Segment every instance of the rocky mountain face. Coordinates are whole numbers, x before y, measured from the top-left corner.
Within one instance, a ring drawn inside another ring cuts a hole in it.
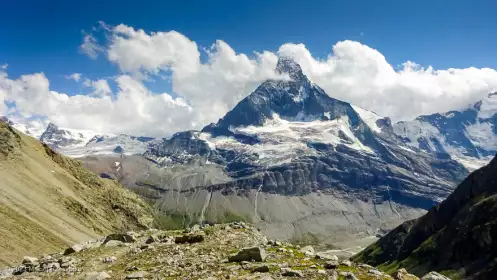
[[[378,269],[362,263],[355,263],[327,252],[318,252],[311,246],[302,246],[276,240],[268,240],[257,228],[242,222],[234,222],[229,224],[205,225],[196,225],[183,232],[179,230],[173,231],[155,230],[111,234],[105,237],[74,245],[63,251],[38,257],[25,256],[21,264],[0,270],[0,278],[17,279],[78,279],[82,280],[119,279],[257,279],[263,280],[284,279],[373,280],[420,280],[403,269],[397,271],[391,276]],[[430,272],[421,280],[451,280],[436,272]]]
[[[115,181],[103,179],[83,167],[82,163],[56,153],[48,146],[33,138],[24,135],[4,122],[0,122],[0,220],[2,224],[0,228],[0,264],[5,265],[21,261],[23,256],[30,254],[40,254],[61,249],[73,244],[96,238],[100,235],[122,230],[136,230],[148,228],[152,222],[151,208],[135,194],[127,190]]]
[[[372,235],[421,214],[447,196],[468,172],[462,165],[446,156],[435,156],[404,144],[395,135],[389,120],[331,97],[304,75],[299,65],[289,58],[280,58],[277,67],[278,72],[290,76],[288,80],[267,80],[216,123],[208,125],[201,131],[181,132],[151,146],[144,155],[150,162],[164,170],[174,170],[174,177],[164,177],[164,172],[145,167],[140,179],[135,177],[144,192],[153,193],[157,198],[156,208],[166,215],[178,217],[184,223],[241,219],[255,223],[269,236],[285,239],[315,238],[331,240],[346,239],[352,235]]]
[[[475,169],[487,163],[497,152],[497,93],[490,93],[486,98],[465,109],[457,111],[421,116],[412,121],[400,122],[394,125],[394,130],[407,145],[418,148],[427,152],[445,154],[449,155],[455,159],[460,161],[471,169]]]
[[[415,220],[406,222],[357,255],[354,260],[364,262],[393,270],[398,267],[404,267],[419,275],[433,269],[447,271],[461,279],[497,279],[497,265],[496,261],[497,253],[497,225],[495,217],[497,216],[497,156],[488,165],[471,173],[455,190],[448,198],[421,217]]]

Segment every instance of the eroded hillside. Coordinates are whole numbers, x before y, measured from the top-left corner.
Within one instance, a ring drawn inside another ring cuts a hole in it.
[[[20,133],[3,122],[0,122],[0,220],[3,224],[0,228],[0,264],[4,265],[19,261],[27,254],[39,254],[59,250],[64,247],[116,231],[142,229],[148,228],[152,220],[150,207],[137,196],[113,181],[102,179],[84,168],[81,163],[56,153],[47,146],[34,139]]]

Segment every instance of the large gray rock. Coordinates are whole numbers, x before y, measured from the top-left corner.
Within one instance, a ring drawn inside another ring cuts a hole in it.
[[[315,255],[315,251],[313,247],[311,246],[306,246],[302,247],[302,248],[298,250],[298,252],[303,253],[307,256],[313,256]]]
[[[451,279],[445,276],[438,273],[439,272],[432,271],[422,277],[421,280],[451,280]]]
[[[339,260],[337,256],[333,254],[325,252],[320,252],[316,253],[316,259],[322,259],[326,260],[337,261]]]
[[[283,276],[290,277],[300,277],[300,278],[304,277],[303,273],[299,271],[290,269],[288,268],[284,268],[280,271],[282,271],[281,275]]]
[[[68,248],[64,251],[64,255],[68,255],[74,253],[81,252],[79,251],[83,250],[83,246],[79,245],[80,244],[76,244]]]
[[[176,237],[175,239],[175,243],[179,244],[188,243],[196,243],[204,241],[204,235],[200,234],[184,234],[186,235]]]
[[[235,255],[230,256],[228,260],[231,262],[235,262],[250,261],[264,262],[266,258],[266,253],[264,249],[260,247],[253,247],[249,248],[245,248],[240,251]]]

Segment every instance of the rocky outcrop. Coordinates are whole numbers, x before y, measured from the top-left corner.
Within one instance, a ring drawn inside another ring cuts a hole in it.
[[[391,267],[401,266],[420,276],[432,270],[445,270],[452,271],[456,275],[473,279],[497,279],[497,267],[494,260],[496,256],[497,225],[494,218],[497,214],[497,156],[488,165],[474,172],[464,180],[448,198],[420,218],[403,224],[369,247],[353,259],[375,265],[383,265]]]
[[[0,271],[0,278],[3,276],[15,279],[108,279],[263,279],[339,279],[392,280],[390,276],[370,266],[343,260],[348,265],[338,265],[340,260],[334,261],[306,256],[302,251],[307,252],[313,251],[307,246],[301,247],[293,244],[279,241],[268,241],[253,224],[237,223],[215,225],[193,226],[189,234],[197,234],[205,237],[201,242],[176,244],[160,238],[151,244],[146,244],[150,236],[167,236],[171,239],[182,238],[183,234],[179,231],[168,231],[156,230],[138,231],[133,234],[136,240],[122,247],[106,247],[102,239],[94,240],[80,245],[86,249],[74,253],[69,257],[56,253],[37,258],[27,257],[21,266]],[[404,278],[402,280],[419,280],[419,278]],[[29,264],[31,270],[26,269]],[[402,275],[408,275],[407,271]]]

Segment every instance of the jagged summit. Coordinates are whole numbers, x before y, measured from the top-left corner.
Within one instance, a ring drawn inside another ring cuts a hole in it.
[[[300,81],[306,79],[306,77],[303,73],[300,65],[292,58],[288,56],[281,56],[278,60],[278,62],[276,68],[276,72],[280,74],[287,74],[291,77],[290,78],[296,81]]]
[[[262,126],[269,120],[273,120],[275,117],[283,120],[307,122],[318,120],[325,120],[336,119],[342,117],[347,117],[350,125],[355,126],[360,122],[357,114],[350,104],[330,97],[318,86],[312,83],[303,73],[300,65],[291,58],[287,57],[280,57],[276,69],[277,73],[284,73],[289,75],[292,80],[279,80],[281,81],[268,80],[264,82],[252,93],[240,102],[216,124],[211,124],[203,129],[204,132],[213,132],[217,134],[226,135],[231,134],[231,128],[250,126]]]

